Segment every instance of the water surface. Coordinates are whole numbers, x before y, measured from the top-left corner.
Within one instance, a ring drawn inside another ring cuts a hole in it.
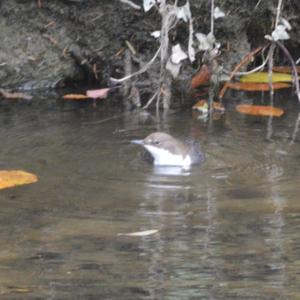
[[[39,183],[0,191],[0,261],[0,287],[1,299],[216,299],[298,299],[300,292],[300,244],[299,240],[300,220],[299,188],[300,176],[299,136],[295,127],[298,116],[296,100],[289,93],[276,96],[276,103],[287,111],[281,119],[246,117],[234,112],[234,101],[241,100],[241,95],[234,95],[228,100],[226,114],[218,120],[207,122],[197,119],[198,115],[188,110],[161,115],[159,119],[153,113],[123,112],[120,108],[110,106],[108,100],[94,107],[92,103],[63,102],[51,94],[38,96],[31,102],[13,102],[0,100],[0,169],[22,169],[39,175]],[[163,130],[183,139],[192,138],[200,142],[206,157],[205,164],[187,171],[175,168],[155,168],[144,159],[143,150],[129,141],[133,139],[142,138],[155,130]],[[141,237],[121,236],[117,234],[141,231],[157,228],[158,234]]]

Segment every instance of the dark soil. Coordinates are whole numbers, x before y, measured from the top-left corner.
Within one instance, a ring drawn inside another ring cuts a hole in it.
[[[0,37],[1,41],[0,52],[0,72],[1,88],[41,89],[66,86],[74,83],[87,84],[107,85],[109,76],[123,76],[123,49],[128,41],[134,46],[141,60],[145,62],[152,57],[158,46],[158,42],[150,36],[150,32],[160,29],[160,15],[153,9],[147,13],[142,10],[136,10],[117,0],[40,0],[41,8],[38,0],[5,0],[0,2]],[[276,10],[277,1],[264,0],[254,9],[258,1],[227,0],[217,2],[228,15],[225,19],[216,21],[216,37],[222,44],[221,64],[229,70],[247,53],[252,49],[264,43],[264,35],[269,33]],[[300,22],[300,5],[298,0],[284,2],[283,16],[292,23],[291,40],[285,43],[296,59],[299,46],[300,32],[296,30]],[[190,0],[196,32],[208,32],[210,21],[210,1]],[[172,33],[172,42],[187,40],[187,31],[186,24],[178,25],[177,31]],[[192,67],[186,67],[186,73],[189,77],[200,66],[201,56]],[[277,54],[277,60],[284,63],[283,55]],[[141,1],[133,0],[138,5]]]

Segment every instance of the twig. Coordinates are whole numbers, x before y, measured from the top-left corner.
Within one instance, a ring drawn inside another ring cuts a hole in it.
[[[50,27],[54,25],[55,23],[55,21],[52,21],[50,22],[44,26],[45,29]]]
[[[273,41],[269,50],[268,69],[268,75],[270,92],[271,100],[271,104],[273,107],[274,90],[272,82],[273,73],[274,59],[274,55],[275,45]],[[278,0],[277,10],[274,28],[276,29],[279,23],[281,13],[282,1],[283,0]]]
[[[274,56],[275,45],[276,44],[272,43],[269,50],[268,57],[268,81],[270,93],[270,106],[274,106],[274,90],[272,77],[273,77]],[[268,119],[267,132],[266,140],[271,140],[271,138],[273,134],[273,129],[272,125],[273,121],[273,117],[271,114]]]
[[[278,2],[277,8],[277,12],[276,16],[275,25],[274,27],[276,28],[278,26],[280,19],[282,4],[282,2],[284,1],[280,0]]]
[[[111,76],[111,81],[118,83],[124,82],[125,81],[133,77],[141,74],[148,70],[148,69],[152,64],[155,60],[159,54],[161,50],[161,46],[160,46],[155,54],[151,60],[146,64],[138,71],[134,73],[119,79],[113,78]]]
[[[190,62],[194,62],[196,58],[195,57],[195,51],[193,47],[194,35],[193,21],[192,16],[189,20],[189,30],[188,47],[188,53],[190,61]],[[189,11],[190,13],[190,6],[189,1],[187,1]]]
[[[255,6],[254,10],[255,9],[257,9],[257,8],[260,4],[262,0],[259,0]]]
[[[267,57],[267,58],[263,60],[262,64],[255,68],[249,71],[241,72],[237,72],[236,71],[235,76],[242,76],[251,74],[259,71],[263,69],[268,62],[269,58],[269,53]]]
[[[300,93],[299,78],[297,70],[297,68],[296,64],[291,55],[285,46],[279,41],[274,41],[280,48],[289,60],[291,64],[293,73],[293,77],[296,91],[296,94],[299,102],[300,104]]]
[[[158,89],[148,101],[144,107],[143,108],[143,109],[147,109],[151,104],[154,100],[159,94],[161,91]]]
[[[139,10],[141,9],[141,6],[138,5],[129,0],[121,0],[119,1],[125,4],[127,4],[133,8]]]
[[[168,60],[170,56],[169,35],[170,30],[177,24],[178,20],[176,14],[177,14],[176,3],[172,6],[168,5],[165,0],[160,2],[160,12],[162,19],[160,42],[161,48],[161,55],[160,78],[160,89],[165,92],[159,94],[156,104],[158,110],[159,105],[161,99],[162,100],[164,109],[168,109],[170,105],[170,97],[171,91],[172,79],[170,79],[171,74],[167,71],[166,66]]]
[[[295,124],[294,130],[292,135],[292,139],[290,144],[293,144],[294,143],[298,133],[300,124],[300,113],[298,113],[298,116],[296,121]]]
[[[137,53],[133,45],[127,40],[125,42],[128,48],[131,52],[133,55],[137,55]]]
[[[95,62],[92,66],[93,73],[96,80],[100,79],[99,78],[97,72],[97,66]]]
[[[214,0],[211,0],[211,22],[210,31],[213,35],[214,33]]]
[[[97,16],[92,19],[91,20],[92,23],[99,19],[103,17],[104,13],[101,13],[97,15]]]
[[[271,100],[273,101],[274,90],[272,82],[273,73],[274,59],[274,55],[275,45],[276,44],[272,43],[270,49],[269,48],[268,70],[268,81],[270,90]],[[272,107],[274,103],[271,103]]]
[[[156,107],[156,114],[159,115],[159,109],[161,98],[161,96],[162,92],[159,92],[157,96]]]
[[[124,55],[124,75],[126,76],[130,76],[128,75],[132,74],[132,59],[130,49],[126,49]],[[123,97],[125,102],[126,100],[126,105],[130,104],[128,102],[127,96],[129,95],[130,88],[132,87],[132,83],[131,80],[127,80],[123,85],[123,92],[122,90]]]
[[[259,47],[254,50],[246,55],[241,61],[234,69],[230,75],[228,82],[229,80],[230,82],[240,68],[245,64],[249,62],[256,54],[260,52],[264,49],[266,48],[266,46],[264,47]],[[225,83],[221,90],[219,94],[219,99],[221,100],[223,97],[227,89],[227,87],[226,83]]]

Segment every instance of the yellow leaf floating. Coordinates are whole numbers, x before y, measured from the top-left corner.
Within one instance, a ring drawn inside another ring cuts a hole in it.
[[[264,83],[268,83],[269,81],[269,73],[267,72],[257,72],[255,73],[254,73],[243,76],[240,78],[240,82],[251,82]],[[292,75],[284,73],[277,73],[273,72],[272,77],[272,81],[273,83],[278,82],[292,82],[293,78],[292,79]]]
[[[270,87],[269,83],[240,82],[228,82],[224,84],[226,84],[227,88],[238,90],[249,91],[269,91],[270,89]],[[292,86],[288,83],[281,82],[277,82],[272,84],[274,90],[282,89],[291,87]]]
[[[33,174],[20,170],[0,170],[0,189],[10,188],[15,186],[28,184],[37,182],[38,180],[37,176]]]
[[[284,113],[284,111],[282,109],[271,106],[262,106],[254,105],[242,104],[236,106],[236,110],[241,113],[250,115],[259,116],[270,116],[279,117],[283,115]]]

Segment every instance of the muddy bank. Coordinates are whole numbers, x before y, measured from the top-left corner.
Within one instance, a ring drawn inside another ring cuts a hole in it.
[[[114,76],[119,77],[123,75],[123,58],[121,49],[126,46],[125,42],[129,41],[134,47],[138,54],[140,61],[145,62],[150,59],[158,47],[158,43],[150,36],[150,32],[160,29],[160,15],[153,9],[147,13],[142,10],[137,10],[116,0],[69,0],[61,1],[57,0],[45,1],[5,0],[0,5],[0,37],[1,41],[0,52],[0,80],[2,88],[41,89],[66,86],[75,82],[101,85],[106,85],[109,77]],[[217,20],[215,25],[216,37],[222,44],[222,54],[220,61],[229,70],[237,62],[251,49],[263,43],[265,34],[269,33],[274,15],[277,1],[263,1],[255,9],[256,1],[219,1],[218,5],[228,14],[224,20]],[[285,43],[294,55],[299,47],[300,34],[296,29],[300,21],[300,4],[296,1],[287,1],[283,10],[283,15],[292,23],[291,40]],[[208,33],[210,22],[210,7],[208,1],[190,1],[194,18],[195,31]],[[178,27],[177,32],[171,32],[173,41],[187,41],[187,30],[185,25]],[[191,75],[200,64],[201,56],[193,66],[186,66],[186,76]],[[138,4],[142,1],[132,1]]]

